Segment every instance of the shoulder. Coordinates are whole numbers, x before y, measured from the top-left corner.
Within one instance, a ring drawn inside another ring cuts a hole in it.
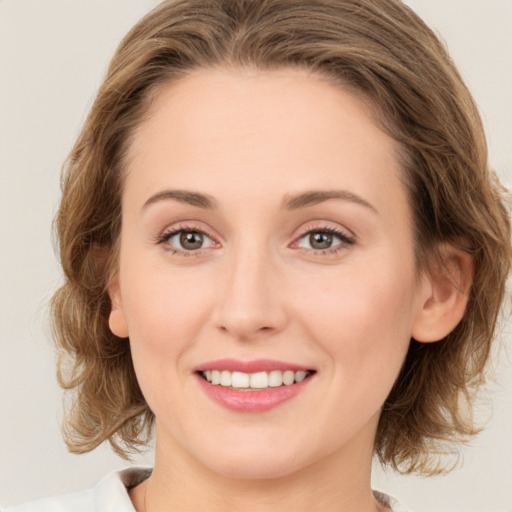
[[[395,498],[388,495],[382,492],[378,491],[373,491],[375,498],[381,503],[389,508],[393,512],[414,512],[407,508],[396,500]]]
[[[109,473],[93,488],[76,493],[42,499],[28,503],[2,509],[2,512],[94,512],[98,511],[105,512],[135,512],[128,494],[127,489],[138,484],[150,475],[151,470],[147,468],[131,468],[126,470]]]
[[[2,510],[2,512],[62,512],[66,511],[85,512],[95,512],[93,490],[89,489],[78,493],[46,498],[19,505],[12,506]]]

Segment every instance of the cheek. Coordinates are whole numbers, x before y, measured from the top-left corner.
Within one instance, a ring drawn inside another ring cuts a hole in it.
[[[414,273],[401,271],[394,267],[383,263],[379,265],[364,265],[346,268],[335,278],[329,280],[329,284],[324,286],[321,293],[304,290],[300,316],[308,319],[307,327],[311,332],[312,337],[320,343],[333,361],[338,364],[347,379],[359,379],[363,372],[371,383],[373,375],[384,375],[397,373],[403,361],[409,344],[414,306]]]
[[[179,391],[188,379],[190,367],[187,363],[187,355],[201,337],[201,332],[205,322],[205,315],[211,301],[209,288],[201,286],[201,281],[191,283],[189,279],[175,275],[168,275],[160,270],[146,268],[144,272],[128,280],[123,301],[126,313],[133,364],[139,385],[151,410],[170,425],[178,426],[180,417],[186,417],[188,409]]]
[[[144,273],[128,280],[124,293],[123,301],[135,366],[150,365],[168,372],[170,367],[177,368],[181,354],[199,338],[212,304],[212,288],[204,285],[204,281],[200,278],[191,280],[187,278],[186,273],[179,274],[161,271],[163,269],[145,269]]]

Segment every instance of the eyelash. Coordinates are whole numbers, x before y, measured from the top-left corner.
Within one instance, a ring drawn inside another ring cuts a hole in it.
[[[341,242],[333,247],[322,249],[306,249],[308,252],[313,251],[315,255],[332,255],[344,250],[349,246],[356,244],[356,238],[338,229],[328,226],[322,226],[324,227],[306,228],[291,245],[295,245],[306,236],[312,233],[326,233],[337,237]],[[163,245],[176,235],[183,232],[190,232],[199,233],[207,237],[214,242],[215,245],[219,243],[204,231],[196,226],[181,225],[169,231],[165,231],[155,239],[155,243]],[[192,250],[188,251],[174,248],[170,245],[165,248],[172,254],[186,257],[197,256],[201,256],[205,249]]]
[[[356,240],[354,236],[343,231],[330,226],[324,226],[322,227],[306,227],[305,229],[292,245],[296,245],[301,240],[308,235],[315,233],[325,233],[338,237],[341,242],[333,247],[331,247],[324,249],[305,249],[309,251],[313,251],[315,255],[333,255],[347,249],[347,246],[351,246],[355,244]]]
[[[208,235],[205,231],[201,229],[196,226],[188,225],[179,225],[179,226],[168,231],[165,231],[155,239],[156,244],[164,244],[170,240],[174,235],[184,232],[188,232],[199,233],[211,239],[214,243],[218,243],[214,238]],[[165,249],[174,255],[178,255],[186,257],[200,256],[204,250],[200,249],[191,251],[177,249],[173,247],[169,245]]]

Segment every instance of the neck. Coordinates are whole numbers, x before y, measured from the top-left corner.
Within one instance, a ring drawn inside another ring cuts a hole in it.
[[[342,453],[334,453],[304,468],[277,478],[235,478],[219,474],[205,467],[175,444],[169,452],[159,449],[158,441],[153,475],[130,494],[138,512],[161,512],[169,510],[215,512],[230,510],[234,512],[276,512],[284,509],[296,512],[309,512],[316,509],[325,512],[376,512],[380,509],[373,496],[370,485],[372,451],[367,446],[363,451],[360,446],[345,446]]]

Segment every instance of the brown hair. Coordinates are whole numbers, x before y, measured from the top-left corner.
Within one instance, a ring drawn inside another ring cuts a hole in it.
[[[489,354],[510,264],[510,228],[501,188],[488,166],[486,143],[479,114],[471,96],[438,38],[410,9],[397,0],[186,0],[163,3],[139,22],[121,42],[73,150],[67,160],[62,181],[62,200],[56,223],[65,283],[54,295],[52,308],[56,341],[60,350],[59,381],[65,389],[75,391],[64,430],[70,451],[87,453],[108,438],[115,451],[124,456],[148,440],[154,419],[137,384],[128,343],[121,342],[108,330],[109,301],[106,286],[117,259],[116,247],[120,229],[123,160],[135,128],[140,124],[159,88],[196,69],[215,66],[250,67],[266,70],[295,66],[309,70],[365,97],[385,130],[399,142],[413,216],[418,270],[431,270],[435,251],[441,242],[450,242],[472,255],[474,270],[467,309],[461,323],[441,342],[424,344],[412,340],[403,368],[383,408],[374,447],[381,460],[401,470],[432,473],[440,469],[433,454],[439,452],[438,442],[458,440],[475,433],[470,415],[462,414],[473,392],[483,380],[483,369]]]

